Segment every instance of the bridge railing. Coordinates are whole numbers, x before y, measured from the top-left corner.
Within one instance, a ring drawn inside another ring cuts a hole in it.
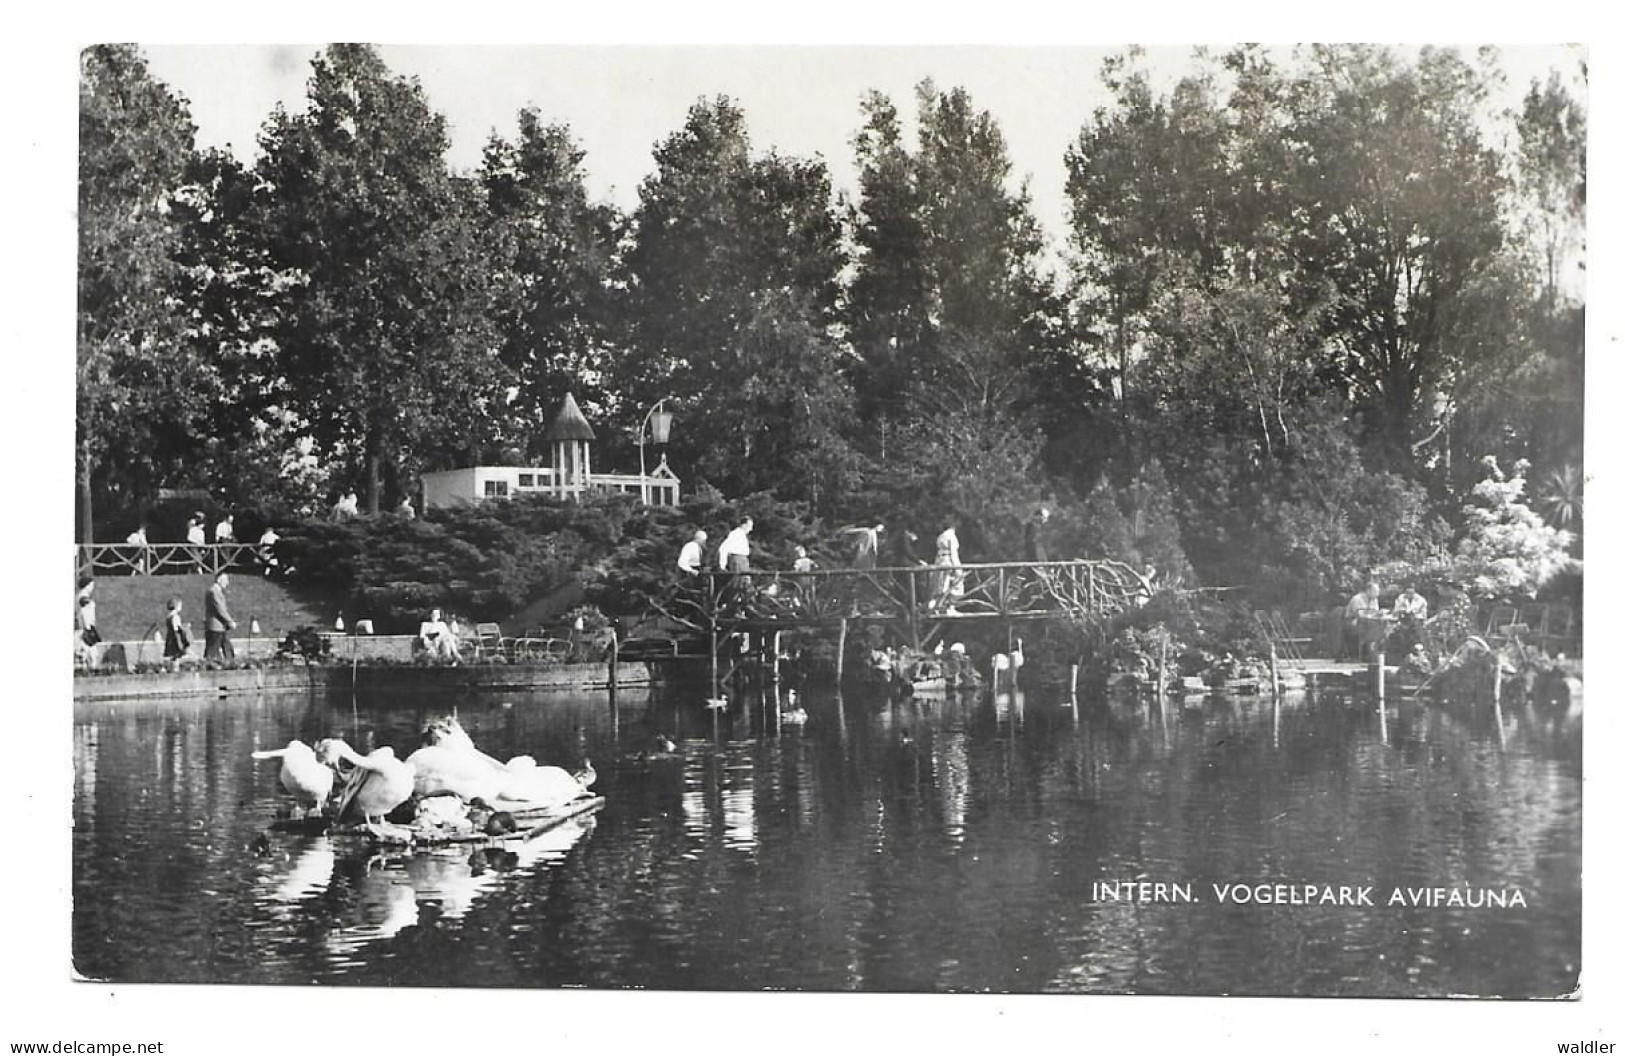
[[[769,569],[742,573],[704,572],[704,590],[692,590],[688,607],[698,619],[747,620],[787,623],[820,623],[852,618],[907,620],[989,617],[1017,618],[1064,615],[1083,617],[1109,616],[1148,599],[1152,587],[1129,565],[1109,560],[1041,562],[1012,562],[898,567],[825,569],[803,572]]]
[[[212,574],[223,570],[260,568],[263,563],[259,545],[247,543],[209,544],[159,543],[145,545],[123,544],[93,544],[76,546],[76,571],[82,575],[161,575]]]

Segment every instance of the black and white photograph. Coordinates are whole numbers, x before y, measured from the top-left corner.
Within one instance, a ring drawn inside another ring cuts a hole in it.
[[[705,43],[76,43],[72,243],[74,373],[56,405],[52,534],[73,535],[72,648],[47,647],[55,707],[38,736],[60,745],[60,934],[33,969],[119,1024],[110,1000],[290,1009],[278,1029],[320,1036],[313,1009],[346,1009],[407,1040],[423,1000],[452,1002],[434,1037],[484,1044],[532,1015],[548,1041],[603,1045],[608,1024],[654,1012],[687,1035],[702,991],[769,1018],[750,1033],[767,1044],[781,1015],[980,1016],[1013,1001],[1072,1030],[1108,1002],[1148,1044],[1188,1007],[1214,1018],[1277,1008],[1335,1009],[1339,1023],[1396,1015],[1339,1043],[1423,1052],[1422,1017],[1455,1011],[1473,1051],[1611,1052],[1591,971],[1603,849],[1618,822],[1586,778],[1611,765],[1588,744],[1586,633],[1585,574],[1599,551],[1586,436],[1593,47],[1494,41],[1465,22],[1437,43]],[[103,1049],[67,1015],[37,1034],[72,1051],[168,1052],[134,1030],[98,1030]],[[1498,1049],[1490,1005],[1550,1018]],[[29,602],[68,595],[60,556]],[[595,1013],[548,1025],[550,1002]]]

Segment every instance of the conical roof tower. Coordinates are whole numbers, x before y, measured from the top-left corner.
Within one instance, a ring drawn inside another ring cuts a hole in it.
[[[591,445],[596,436],[571,393],[567,393],[560,408],[544,435],[544,439],[551,447],[554,486],[557,494],[579,498],[591,482]]]

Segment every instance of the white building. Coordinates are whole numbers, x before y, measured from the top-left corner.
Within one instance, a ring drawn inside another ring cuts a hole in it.
[[[542,494],[562,498],[578,498],[588,490],[619,491],[647,496],[650,505],[677,505],[680,500],[680,481],[662,456],[659,464],[646,475],[594,473],[590,448],[596,437],[571,394],[567,395],[545,438],[552,448],[552,466],[479,466],[427,473],[422,476],[424,509],[438,508],[524,494]]]

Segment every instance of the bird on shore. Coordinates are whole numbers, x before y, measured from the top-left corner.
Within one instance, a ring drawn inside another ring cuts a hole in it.
[[[335,775],[333,770],[318,759],[315,750],[301,741],[292,739],[283,749],[255,751],[251,756],[257,760],[277,758],[281,760],[280,781],[283,788],[291,795],[306,817],[315,812],[319,813],[332,791]]]
[[[340,796],[335,816],[342,818],[351,807],[368,823],[381,822],[385,815],[412,797],[414,786],[414,768],[410,763],[396,758],[392,748],[384,745],[363,757],[341,739],[329,738],[318,743],[315,750],[317,758],[325,764],[336,769],[340,761],[351,763],[352,767]]]

